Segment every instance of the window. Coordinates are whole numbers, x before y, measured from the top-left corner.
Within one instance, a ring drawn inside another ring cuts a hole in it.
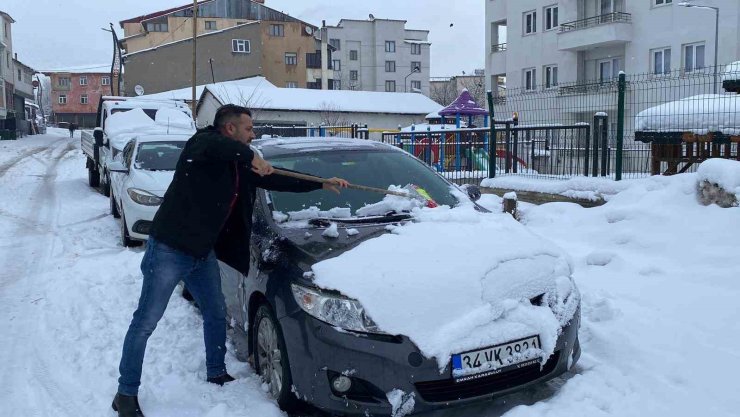
[[[270,24],[269,31],[269,35],[275,37],[284,37],[284,25],[280,24]]]
[[[524,87],[526,91],[532,91],[536,89],[536,68],[531,68],[529,69],[525,69],[523,79],[524,83]]]
[[[395,41],[385,41],[385,52],[390,53],[395,53],[396,49],[396,46]]]
[[[558,67],[555,65],[544,66],[544,85],[546,89],[557,87],[558,83]]]
[[[415,90],[421,90],[421,81],[416,81],[412,80],[411,83],[411,88],[412,92]]]
[[[88,83],[87,76],[80,76],[79,84],[82,86],[84,86],[88,85]]]
[[[22,72],[19,68],[17,71],[17,77],[19,82],[22,81]]]
[[[110,83],[111,81],[109,76],[103,76],[101,79],[101,85],[110,85]]]
[[[286,83],[286,88],[298,88],[297,82],[289,81],[287,82]]]
[[[86,105],[87,103],[88,105],[88,95],[84,94],[80,96],[80,104]]]
[[[338,51],[339,50],[341,50],[341,40],[336,38],[332,38],[334,39],[329,39],[329,45],[330,45]]]
[[[358,71],[356,70],[351,70],[350,73],[350,80],[353,81],[357,81],[358,79]]]
[[[385,91],[388,92],[395,92],[396,90],[396,82],[393,80],[387,80],[385,83]]]
[[[394,61],[385,61],[385,72],[396,72],[396,62]]]
[[[671,48],[659,48],[661,49],[651,50],[651,57],[652,61],[653,74],[657,75],[664,74],[669,74],[671,70]]]
[[[655,0],[654,3],[657,6],[671,4],[672,2],[672,0]]]
[[[358,51],[356,50],[350,50],[349,59],[352,61],[357,61],[358,59]]]
[[[614,58],[612,59],[608,59],[602,60],[598,62],[598,77],[600,82],[609,82],[616,78],[621,70],[621,58]]]
[[[544,8],[544,16],[545,21],[544,22],[545,30],[550,30],[559,27],[558,14],[558,6],[549,6]]]
[[[689,72],[703,69],[705,66],[705,46],[703,42],[694,44],[684,45],[684,68],[686,72]]]
[[[148,32],[168,32],[168,21],[166,17],[164,18],[150,21],[145,24],[145,27]]]
[[[215,21],[206,20],[205,23],[205,30],[216,30],[217,28],[217,22]]]
[[[286,65],[297,65],[297,53],[293,53],[287,52],[286,51],[284,60]]]
[[[536,33],[536,11],[530,11],[524,13],[524,26],[523,24],[524,31],[524,35]]]
[[[58,86],[61,87],[69,87],[71,84],[71,78],[69,77],[59,77],[58,80]]]
[[[335,79],[333,83],[333,89],[336,90],[341,90],[341,80],[337,80]]]
[[[341,71],[341,61],[339,60],[332,60],[332,67],[334,71]]]
[[[61,104],[66,104],[67,102],[67,96],[64,94],[60,94],[58,98],[58,103]]]
[[[232,52],[237,53],[250,53],[250,40],[234,39],[232,41]]]
[[[420,70],[421,72],[422,65],[421,67],[421,62],[417,61],[412,61],[410,70],[413,72],[417,67],[419,72]]]
[[[421,55],[421,44],[413,43],[411,45],[411,54],[414,55]]]

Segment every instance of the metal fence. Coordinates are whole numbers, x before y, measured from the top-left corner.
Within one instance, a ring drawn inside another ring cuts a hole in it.
[[[337,137],[348,138],[369,139],[369,130],[367,125],[351,124],[346,125],[334,126],[295,126],[263,125],[253,127],[257,138],[270,137]]]

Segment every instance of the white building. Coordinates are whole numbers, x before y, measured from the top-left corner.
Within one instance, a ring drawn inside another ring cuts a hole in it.
[[[330,44],[337,49],[332,55],[334,75],[334,80],[340,80],[340,89],[387,92],[420,92],[428,96],[430,89],[429,85],[430,73],[430,44],[427,30],[414,30],[405,28],[406,21],[402,20],[378,19],[372,18],[367,20],[359,20],[343,19],[335,26],[326,27]]]
[[[715,46],[715,15],[712,10],[680,7],[677,0],[488,0],[486,4],[486,59],[487,86],[490,90],[494,77],[506,75],[508,89],[523,87],[534,89],[555,87],[559,83],[598,81],[614,78],[621,69],[628,74],[654,73],[659,74],[681,68],[690,71],[692,67],[713,65]],[[740,0],[700,0],[691,3],[719,7],[719,44],[718,63],[722,65],[737,60],[740,56]]]

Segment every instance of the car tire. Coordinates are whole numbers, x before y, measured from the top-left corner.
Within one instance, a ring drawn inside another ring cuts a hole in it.
[[[116,202],[114,197],[111,192],[110,198],[109,196],[110,206],[110,212],[113,217],[117,219],[121,217],[121,216],[117,207]]]
[[[104,180],[102,184],[102,192],[104,196],[109,197],[111,193],[110,192],[111,187],[110,184],[110,176],[106,174]]]
[[[89,186],[94,188],[99,186],[100,184],[100,177],[98,172],[94,166],[92,167],[88,166],[88,180]],[[92,165],[90,162],[89,163]]]
[[[300,402],[292,391],[292,377],[283,334],[278,322],[271,308],[266,304],[262,304],[258,308],[254,316],[252,324],[255,333],[252,338],[254,363],[255,370],[270,387],[269,392],[276,401],[281,409],[287,412],[296,411],[300,406]],[[279,385],[274,384],[279,380]]]
[[[129,234],[126,221],[125,216],[123,212],[121,212],[121,242],[122,246],[127,247],[134,247],[141,246],[142,242],[132,239]]]

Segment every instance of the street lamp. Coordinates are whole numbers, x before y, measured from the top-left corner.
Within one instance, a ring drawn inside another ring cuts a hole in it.
[[[678,3],[678,7],[679,6],[690,8],[709,9],[714,10],[715,14],[715,33],[714,56],[714,69],[713,73],[714,77],[714,85],[713,90],[714,94],[717,94],[718,85],[717,80],[718,72],[717,68],[718,64],[718,38],[719,16],[719,8],[714,6],[698,5],[692,4],[687,1]]]
[[[420,67],[416,66],[415,66],[409,74],[405,77],[404,82],[404,91],[407,92],[407,81],[408,77],[415,73],[420,73],[421,71]]]

